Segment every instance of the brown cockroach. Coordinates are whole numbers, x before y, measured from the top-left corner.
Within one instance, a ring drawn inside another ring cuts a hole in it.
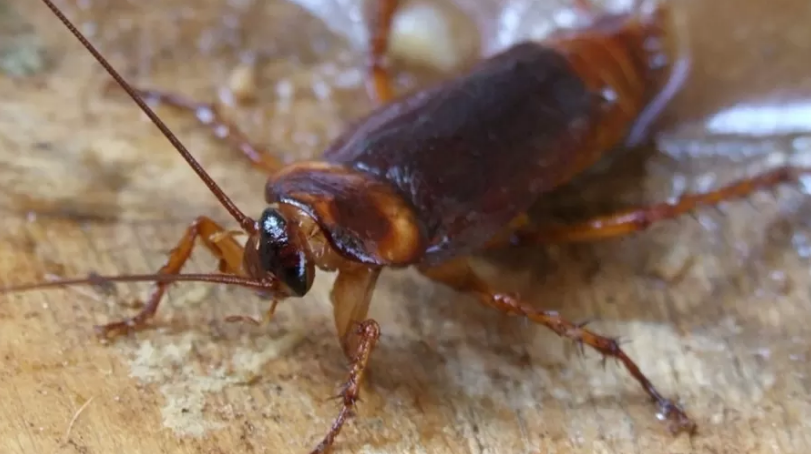
[[[93,283],[151,281],[155,286],[144,308],[132,318],[96,328],[104,338],[144,327],[155,314],[168,284],[187,281],[233,284],[257,289],[272,296],[271,316],[279,300],[306,295],[318,269],[338,272],[331,294],[337,333],[351,370],[342,391],[342,409],[314,453],[327,452],[352,412],[381,328],[366,315],[381,270],[413,266],[432,280],[468,294],[506,314],[525,317],[621,363],[657,404],[659,413],[673,432],[694,432],[696,425],[677,404],[663,397],[613,338],[603,337],[550,311],[535,310],[517,295],[494,290],[469,267],[469,254],[506,245],[598,240],[638,232],[660,221],[797,178],[802,169],[785,167],[705,193],[684,196],[675,201],[628,210],[565,227],[545,228],[531,225],[525,213],[540,196],[572,179],[612,148],[637,141],[684,79],[684,59],[667,57],[663,43],[670,34],[668,9],[661,6],[643,14],[640,2],[627,14],[591,15],[589,26],[556,34],[542,42],[522,42],[480,62],[465,74],[396,99],[383,60],[397,0],[376,0],[369,48],[368,91],[379,106],[337,138],[320,159],[284,165],[252,144],[238,128],[219,115],[213,107],[174,94],[132,88],[49,0],[43,0],[164,134],[249,237],[243,248],[228,231],[206,216],[199,217],[190,225],[158,274],[91,277],[7,287],[8,292]],[[257,220],[248,217],[234,204],[144,101],[144,96],[192,112],[269,176],[265,191],[268,206]],[[219,259],[219,274],[179,274],[198,240]],[[585,14],[591,12],[584,0],[575,2]]]

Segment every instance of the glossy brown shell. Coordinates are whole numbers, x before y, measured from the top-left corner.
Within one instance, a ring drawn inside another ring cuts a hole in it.
[[[659,84],[660,69],[650,64],[658,55],[659,21],[644,22],[619,16],[611,17],[587,30],[562,34],[545,43],[520,43],[481,63],[465,75],[398,99],[373,111],[338,138],[324,154],[322,167],[332,169],[326,174],[313,168],[309,176],[303,168],[279,176],[268,184],[267,199],[293,201],[314,215],[337,249],[358,262],[383,264],[435,263],[479,249],[546,192],[567,181],[592,164],[611,147],[619,145]]]
[[[414,208],[429,237],[425,260],[434,261],[469,252],[481,246],[517,215],[527,210],[537,196],[551,188],[576,157],[581,135],[588,131],[590,119],[600,102],[570,68],[566,59],[554,50],[529,43],[518,45],[491,59],[484,61],[469,74],[404,98],[378,109],[340,137],[324,155],[326,161],[347,166],[373,175],[392,184]]]

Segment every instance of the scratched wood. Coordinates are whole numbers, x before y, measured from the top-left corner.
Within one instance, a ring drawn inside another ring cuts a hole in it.
[[[677,396],[701,427],[694,439],[667,435],[644,395],[615,364],[602,368],[595,354],[578,355],[574,348],[543,329],[496,313],[408,271],[388,272],[381,281],[371,313],[382,325],[383,337],[373,359],[372,384],[337,445],[336,453],[807,453],[811,447],[811,336],[808,288],[809,202],[799,187],[788,187],[674,221],[621,241],[505,252],[481,258],[477,263],[493,283],[520,292],[539,307],[556,309],[575,320],[592,319],[595,330],[627,339],[626,348],[666,395]],[[121,286],[112,295],[89,287],[0,297],[0,402],[0,453],[161,453],[305,452],[319,440],[337,409],[333,397],[346,369],[332,326],[327,295],[333,276],[321,274],[308,297],[283,304],[274,323],[263,329],[223,322],[228,314],[260,314],[266,303],[248,291],[196,285],[176,285],[151,329],[103,346],[94,339],[91,326],[133,312],[144,286]],[[37,73],[20,77],[0,76],[0,158],[4,212],[0,237],[0,277],[4,283],[38,280],[45,276],[155,271],[189,219],[203,213],[227,220],[198,181],[150,124],[120,94],[101,95],[106,75],[38,2],[17,0],[4,5],[4,14],[13,9],[29,23],[43,52]],[[296,5],[278,1],[235,6],[216,0],[191,3],[177,0],[139,7],[134,3],[95,1],[85,9],[61,2],[129,78],[211,100],[245,49],[262,50],[259,104],[231,111],[257,139],[292,157],[314,156],[345,123],[370,108],[358,83],[359,53]],[[706,79],[678,105],[706,107],[707,100],[758,84],[750,69],[765,65],[798,88],[809,82],[801,56],[808,54],[803,0],[781,2],[782,11],[763,2],[727,2],[696,16],[691,26],[706,53],[697,57]],[[662,152],[638,152],[618,161],[606,172],[560,196],[560,216],[581,215],[720,183],[753,167],[730,158],[676,160]],[[260,213],[264,178],[184,116],[163,108],[161,114],[229,192],[251,212]],[[756,141],[702,138],[700,121],[662,142],[674,153],[698,136],[699,151],[751,152],[756,165],[790,153],[801,158],[811,139],[800,136]],[[187,270],[208,272],[215,264],[201,252]],[[760,58],[739,49],[765,36],[773,39],[757,48]],[[715,42],[711,30],[732,30],[725,45]],[[71,219],[25,215],[31,211],[71,214]]]

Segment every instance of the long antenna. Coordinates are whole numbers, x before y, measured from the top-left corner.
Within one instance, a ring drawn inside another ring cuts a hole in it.
[[[135,91],[84,36],[50,0],[42,0],[69,30],[127,93],[158,128],[197,174],[215,196],[244,230],[250,233],[256,233],[257,229],[256,221],[244,214],[208,174],[180,141],[154,112],[140,97]]]
[[[13,293],[46,288],[55,288],[82,285],[102,284],[114,282],[160,282],[164,283],[184,281],[190,282],[220,283],[264,290],[279,291],[278,286],[279,281],[275,280],[262,281],[239,276],[220,274],[142,274],[105,276],[95,275],[89,278],[67,279],[62,279],[39,283],[0,287],[0,293]]]

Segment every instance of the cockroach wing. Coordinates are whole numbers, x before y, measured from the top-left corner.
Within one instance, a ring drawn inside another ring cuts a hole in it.
[[[324,160],[371,175],[392,187],[413,206],[428,235],[427,260],[441,260],[478,249],[518,215],[526,211],[539,195],[566,181],[581,170],[583,133],[591,126],[595,111],[600,107],[601,99],[588,89],[559,52],[533,43],[526,43],[515,46],[496,57],[484,61],[466,75],[403,98],[375,110],[340,137],[324,155]]]

